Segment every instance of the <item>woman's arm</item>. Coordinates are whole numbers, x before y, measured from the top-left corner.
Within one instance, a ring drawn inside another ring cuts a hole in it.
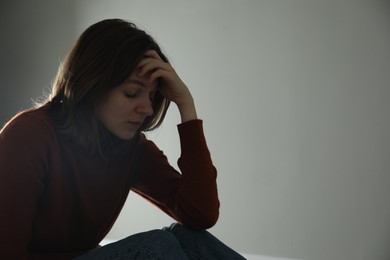
[[[141,144],[138,153],[138,159],[135,178],[132,189],[155,204],[172,217],[181,223],[195,229],[206,229],[212,227],[217,221],[219,214],[219,204],[216,179],[217,172],[212,162],[203,133],[202,120],[193,120],[182,124],[181,123],[178,127],[180,137],[181,155],[178,161],[178,165],[181,173],[177,172],[168,162],[166,157],[160,149],[152,142],[142,137]]]
[[[153,143],[144,139],[141,148],[138,172],[138,177],[134,191],[149,199],[170,215],[180,222],[193,228],[200,229],[210,228],[216,223],[219,213],[219,204],[216,180],[216,170],[213,165],[203,132],[202,121],[198,119],[193,98],[188,88],[179,77],[170,64],[164,62],[155,51],[148,51],[139,65],[139,76],[148,75],[151,82],[159,78],[159,91],[168,99],[176,104],[180,112],[182,124],[178,126],[181,148],[181,155],[178,161],[181,174],[169,165],[167,158]]]

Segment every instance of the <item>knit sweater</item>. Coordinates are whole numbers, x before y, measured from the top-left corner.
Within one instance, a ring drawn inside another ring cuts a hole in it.
[[[162,151],[142,134],[137,142],[129,142],[130,148],[118,155],[103,158],[98,153],[94,154],[73,144],[67,136],[61,132],[45,106],[18,114],[5,125],[0,134],[0,259],[69,259],[82,254],[96,247],[109,231],[120,213],[130,190],[134,191],[153,203],[177,221],[194,229],[206,229],[214,225],[218,217],[219,205],[216,182],[216,170],[212,163],[205,139],[201,120],[194,120],[178,125],[181,149],[181,155],[178,161],[180,173],[171,166]]]

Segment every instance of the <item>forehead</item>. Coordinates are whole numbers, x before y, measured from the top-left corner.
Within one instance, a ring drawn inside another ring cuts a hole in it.
[[[155,81],[150,82],[148,74],[144,75],[141,77],[138,76],[139,68],[137,68],[126,78],[122,84],[129,85],[137,85],[143,88],[145,88],[153,90],[158,88],[158,80],[153,80]]]

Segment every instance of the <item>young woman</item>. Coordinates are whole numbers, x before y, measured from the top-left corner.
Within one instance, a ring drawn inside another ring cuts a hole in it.
[[[213,226],[218,219],[219,209],[216,181],[216,170],[212,163],[203,132],[202,121],[197,118],[194,101],[189,90],[176,73],[156,43],[150,36],[130,22],[118,19],[108,19],[97,23],[88,28],[80,37],[60,68],[54,84],[52,94],[47,102],[27,111],[20,112],[4,126],[0,134],[0,259],[88,259],[244,259],[205,230]],[[107,234],[118,216],[130,190],[134,191],[153,203],[178,222],[167,228],[136,234],[110,245],[99,247],[99,243]],[[165,156],[152,141],[147,140],[143,132],[156,129],[162,122],[171,101],[179,108],[182,122],[178,125],[181,147],[181,156],[178,161],[181,174],[170,166]]]

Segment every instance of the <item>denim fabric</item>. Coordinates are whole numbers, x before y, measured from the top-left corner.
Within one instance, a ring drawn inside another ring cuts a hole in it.
[[[180,243],[182,249],[185,253],[189,259],[194,260],[214,259],[227,260],[235,260],[246,259],[240,255],[236,252],[223,243],[210,233],[205,230],[193,230],[185,227],[179,224],[173,224],[168,228],[164,228],[162,229],[172,233]]]
[[[204,230],[200,231],[195,231],[178,224],[174,224],[161,230],[154,230],[133,235],[119,241],[94,250],[85,255],[75,258],[78,260],[111,260],[140,259],[172,259],[176,260],[187,259],[203,259],[219,259],[223,260],[236,259],[246,259],[228,247],[208,232]]]

